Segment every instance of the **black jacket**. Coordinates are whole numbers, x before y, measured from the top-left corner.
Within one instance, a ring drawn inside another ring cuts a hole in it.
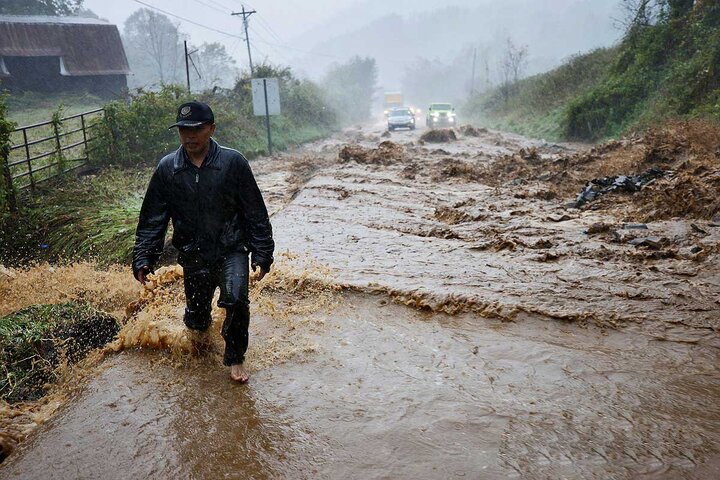
[[[133,271],[136,277],[139,270],[145,266],[153,268],[163,250],[165,236],[169,220],[173,222],[173,246],[179,250],[178,262],[182,265],[193,263],[212,263],[228,252],[252,251],[252,263],[268,271],[273,261],[274,242],[272,236],[272,230],[265,204],[246,158],[237,151],[219,146],[212,138],[208,154],[200,169],[193,165],[182,147],[162,159],[151,178],[141,209],[133,254]]]

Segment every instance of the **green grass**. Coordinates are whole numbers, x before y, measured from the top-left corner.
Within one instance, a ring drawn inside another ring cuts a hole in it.
[[[45,393],[46,384],[53,382],[58,376],[57,368],[65,362],[72,364],[82,359],[92,350],[103,346],[113,338],[119,330],[119,325],[112,317],[85,304],[71,302],[57,305],[34,305],[0,318],[0,398],[10,403],[33,400],[42,397]]]
[[[61,104],[65,115],[72,115],[102,107],[106,102],[99,98],[87,93],[61,93],[49,94],[30,92],[22,92],[9,95],[6,102],[8,107],[8,119],[15,122],[20,126],[23,126],[48,121]]]
[[[106,169],[96,176],[75,177],[67,176],[50,182],[34,195],[26,194],[20,197],[21,211],[16,215],[5,215],[0,226],[0,250],[3,254],[0,263],[19,264],[33,260],[64,261],[91,259],[103,264],[126,263],[130,260],[134,241],[134,233],[144,193],[151,174],[151,168],[137,169]]]

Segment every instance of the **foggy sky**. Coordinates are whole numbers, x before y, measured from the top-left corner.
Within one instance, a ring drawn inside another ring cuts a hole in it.
[[[464,44],[497,41],[512,37],[529,46],[531,73],[555,66],[570,55],[593,48],[612,44],[622,34],[614,26],[612,15],[618,12],[619,0],[312,0],[242,1],[238,0],[142,0],[153,6],[237,36],[242,36],[242,21],[229,13],[240,10],[242,4],[259,12],[249,19],[254,62],[266,60],[276,64],[290,65],[298,71],[317,80],[332,62],[342,62],[355,54],[377,57],[380,65],[380,83],[389,87],[397,85],[405,62],[410,62],[421,56],[428,58],[452,58]],[[443,41],[423,44],[428,32],[418,31],[416,37],[401,49],[393,46],[393,59],[387,58],[386,46],[393,33],[373,30],[373,22],[387,22],[387,15],[398,14],[408,25],[423,25],[422,20],[453,6],[464,8],[478,18],[475,22],[466,22],[455,31],[448,27],[448,35],[439,34]],[[242,39],[211,31],[172,17],[193,44],[216,41],[223,43],[242,69],[247,68],[246,46]],[[143,6],[131,0],[85,0],[85,6],[122,29],[125,18]],[[487,19],[494,18],[491,32],[483,23],[487,13]],[[363,32],[371,32],[372,38],[363,38]]]

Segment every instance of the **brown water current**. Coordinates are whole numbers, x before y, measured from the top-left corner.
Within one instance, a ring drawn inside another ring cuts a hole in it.
[[[487,164],[499,155],[534,146],[547,154],[561,148],[493,132],[447,144],[417,145],[418,132],[394,133],[390,140],[404,147],[402,156],[390,162],[337,161],[338,150],[347,142],[374,149],[380,132],[349,131],[340,136],[276,158],[259,161],[253,167],[270,205],[279,251],[284,252],[271,276],[252,288],[253,315],[248,363],[253,378],[246,387],[232,383],[219,361],[221,310],[216,310],[210,346],[197,352],[182,326],[181,269],[166,266],[128,309],[124,328],[106,358],[59,412],[34,432],[0,468],[0,478],[358,478],[703,479],[720,477],[720,352],[718,338],[720,279],[717,254],[720,233],[701,223],[702,236],[684,220],[650,223],[646,232],[668,237],[677,250],[672,258],[583,232],[598,221],[619,226],[633,218],[616,218],[604,211],[565,211],[561,199],[545,200],[539,185],[490,186],[466,179],[456,161]],[[128,273],[128,286],[107,289],[116,301],[134,288]],[[18,279],[0,284],[8,292],[18,291]]]

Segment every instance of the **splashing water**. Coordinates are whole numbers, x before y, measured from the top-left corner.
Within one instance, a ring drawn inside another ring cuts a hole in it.
[[[43,264],[21,269],[11,269],[0,266],[0,314],[4,315],[36,303],[59,303],[71,300],[86,301],[97,308],[109,310],[123,325],[117,339],[100,352],[95,352],[73,367],[64,365],[58,373],[60,381],[49,388],[47,395],[37,401],[12,405],[0,400],[0,459],[8,456],[29,434],[55,414],[88,375],[94,372],[105,355],[130,349],[164,350],[170,352],[172,362],[189,362],[197,358],[210,359],[219,367],[224,343],[220,331],[225,312],[216,306],[218,292],[213,301],[212,322],[206,343],[200,349],[182,320],[185,303],[182,268],[177,265],[161,267],[143,287],[135,282],[128,268],[116,266],[103,270],[92,263],[77,263],[60,267]],[[282,253],[271,271],[261,282],[252,282],[250,292],[252,318],[267,317],[270,321],[251,326],[252,338],[246,360],[252,372],[311,353],[316,349],[307,334],[323,324],[308,317],[319,310],[330,311],[338,304],[337,294],[340,289],[333,281],[329,269],[302,257],[289,253]]]

